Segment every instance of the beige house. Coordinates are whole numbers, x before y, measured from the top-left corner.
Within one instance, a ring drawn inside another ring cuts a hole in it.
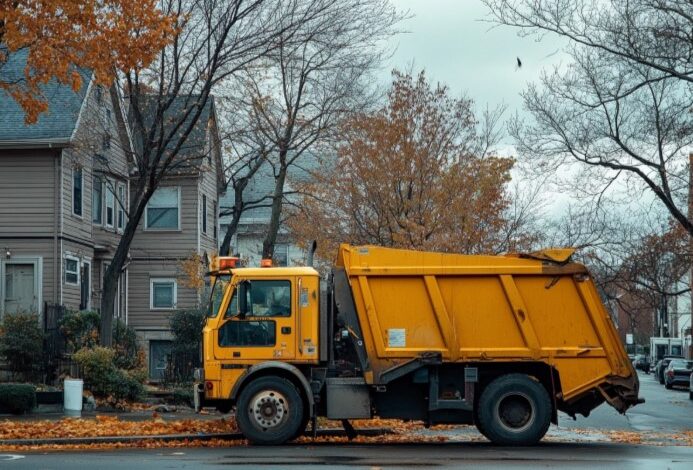
[[[90,72],[82,71],[83,84],[79,91],[51,82],[42,89],[49,102],[49,111],[41,115],[36,124],[25,125],[23,110],[0,89],[0,281],[0,316],[23,311],[44,313],[46,304],[62,305],[73,310],[98,310],[101,297],[102,276],[115,250],[126,222],[132,166],[128,159],[134,148],[128,126],[122,98],[114,87],[106,88],[96,85]],[[150,202],[130,250],[130,259],[120,277],[115,315],[136,329],[148,356],[152,378],[159,378],[170,343],[168,316],[176,309],[194,308],[202,302],[198,293],[179,284],[179,262],[195,253],[208,257],[216,251],[218,194],[222,184],[220,148],[213,100],[210,100],[191,138],[192,143],[186,151],[201,155],[196,162],[165,180]],[[25,56],[15,53],[2,67],[3,79],[23,74]]]
[[[181,278],[180,262],[196,253],[208,260],[217,252],[218,236],[218,205],[220,190],[223,186],[220,139],[217,128],[214,102],[211,98],[205,107],[197,125],[188,138],[184,156],[185,162],[175,174],[167,177],[151,198],[130,249],[131,261],[128,268],[129,284],[128,323],[138,331],[149,359],[150,377],[159,379],[166,365],[166,358],[171,346],[171,336],[168,326],[168,318],[174,310],[193,308],[206,302],[201,293],[184,285]],[[173,110],[181,106],[184,98],[180,97],[180,105],[174,103]]]
[[[46,304],[66,305],[69,309],[95,309],[99,300],[99,276],[103,265],[110,257],[124,225],[124,211],[115,204],[114,194],[119,192],[126,201],[128,168],[124,151],[129,145],[117,90],[96,86],[90,73],[82,71],[83,87],[76,93],[69,87],[52,82],[44,87],[44,94],[49,99],[50,112],[41,115],[36,124],[25,125],[23,111],[4,92],[0,92],[0,246],[3,252],[0,261],[0,316],[22,311],[43,313]],[[15,54],[2,68],[3,74],[22,74],[24,57]],[[117,315],[126,316],[127,296],[124,290],[119,298]],[[114,201],[106,207],[101,204],[105,201]],[[97,192],[100,203],[94,203]]]

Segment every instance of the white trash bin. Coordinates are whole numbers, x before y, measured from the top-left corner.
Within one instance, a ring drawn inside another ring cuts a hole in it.
[[[66,415],[73,416],[80,416],[82,409],[83,379],[64,379],[64,411]]]

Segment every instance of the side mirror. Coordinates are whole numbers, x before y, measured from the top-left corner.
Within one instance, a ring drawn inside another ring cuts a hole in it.
[[[239,318],[244,318],[247,314],[249,310],[248,305],[248,295],[251,286],[250,281],[244,279],[239,285],[238,291],[239,297],[239,303],[238,301],[239,309]]]

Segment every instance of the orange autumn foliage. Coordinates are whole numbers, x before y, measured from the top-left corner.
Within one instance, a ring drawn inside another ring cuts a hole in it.
[[[373,113],[360,113],[344,123],[340,130],[336,159],[325,163],[312,173],[312,180],[298,188],[306,195],[287,222],[297,241],[318,240],[319,256],[328,259],[335,253],[339,243],[367,244],[414,249],[475,253],[497,251],[499,228],[505,224],[504,212],[509,203],[505,189],[514,161],[484,152],[478,145],[477,124],[470,100],[453,98],[448,88],[442,85],[432,86],[422,72],[417,76],[396,72],[385,106]]]
[[[157,418],[141,421],[129,421],[121,420],[116,416],[109,416],[97,415],[95,419],[67,418],[56,421],[45,420],[35,421],[0,421],[0,441],[8,439],[34,439],[75,438],[109,436],[144,436],[178,434],[197,434],[228,433],[237,432],[235,420],[231,419],[205,420],[190,419],[180,420],[165,420]]]
[[[25,112],[26,123],[35,123],[39,115],[47,110],[47,103],[39,86],[54,79],[77,90],[82,86],[81,78],[74,67],[81,67],[93,70],[99,83],[108,84],[113,80],[116,71],[127,71],[146,67],[172,38],[177,30],[177,18],[166,14],[159,9],[157,0],[0,0],[0,78],[3,63],[9,54],[24,49],[28,50],[27,63],[21,80],[0,79],[0,87],[16,100]]]

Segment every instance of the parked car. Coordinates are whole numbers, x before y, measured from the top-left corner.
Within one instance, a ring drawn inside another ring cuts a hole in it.
[[[638,354],[640,355],[636,355],[634,361],[633,359],[633,364],[634,368],[641,370],[646,373],[649,373],[650,369],[650,362],[646,355]]]
[[[665,369],[667,368],[672,359],[685,359],[681,356],[664,356],[656,365],[654,370],[655,378],[659,381],[660,385],[665,383],[664,374]]]
[[[665,388],[670,389],[676,385],[690,385],[690,376],[693,371],[693,361],[682,359],[672,359],[666,369],[664,374],[665,380]]]

